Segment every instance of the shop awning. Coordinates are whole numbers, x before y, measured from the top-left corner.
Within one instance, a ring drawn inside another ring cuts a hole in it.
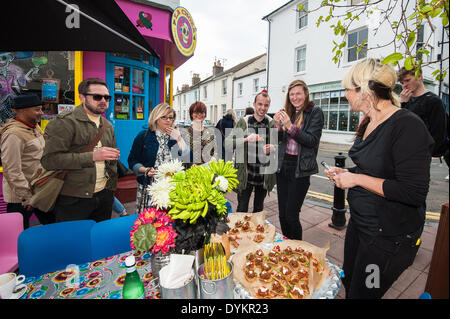
[[[144,54],[158,56],[119,7],[114,0],[16,0],[2,2],[2,19],[0,19],[0,28],[2,34],[0,42],[0,51],[97,51]],[[73,9],[70,5],[76,5],[79,11]]]

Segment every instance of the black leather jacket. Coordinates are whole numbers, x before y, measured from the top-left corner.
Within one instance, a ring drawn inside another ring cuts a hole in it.
[[[298,178],[312,175],[318,173],[318,167],[316,159],[320,142],[324,120],[324,116],[320,107],[316,106],[312,101],[304,111],[304,123],[303,127],[293,139],[299,144],[298,149],[297,165],[295,173],[295,177]],[[279,146],[278,151],[278,168],[277,172],[280,172],[283,162],[286,149],[288,133],[285,131],[280,131],[278,135],[278,142]],[[290,120],[294,123],[294,118]]]

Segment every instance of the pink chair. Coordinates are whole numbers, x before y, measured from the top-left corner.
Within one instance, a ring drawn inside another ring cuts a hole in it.
[[[18,255],[17,251],[18,243],[18,238],[20,234],[23,230],[23,216],[19,213],[5,213],[0,215],[0,274],[8,272],[14,272],[18,267]]]

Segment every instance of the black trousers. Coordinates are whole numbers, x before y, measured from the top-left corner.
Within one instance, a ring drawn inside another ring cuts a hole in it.
[[[92,198],[82,198],[60,195],[56,201],[54,211],[57,223],[58,222],[81,220],[91,219],[97,222],[103,221],[111,218],[113,202],[114,200],[113,191],[106,189],[96,193],[95,192]]]
[[[267,190],[262,186],[255,186],[247,183],[247,187],[243,190],[238,193],[238,201],[237,212],[248,212],[248,209],[250,197],[254,189],[255,196],[254,194],[253,212],[261,212],[264,208],[264,200],[267,194]]]
[[[23,225],[24,229],[28,229],[30,224],[29,220],[33,213],[35,214],[41,224],[45,225],[46,224],[50,224],[55,222],[55,217],[53,211],[45,212],[41,211],[37,208],[33,208],[33,210],[29,211],[20,203],[7,203],[7,213],[9,213],[18,212],[22,214],[23,218]]]
[[[423,227],[413,234],[391,237],[370,235],[360,231],[350,217],[346,231],[343,268],[344,274],[342,281],[346,291],[346,298],[351,299],[380,299],[398,278],[413,262],[419,248],[418,240],[423,230]]]
[[[279,173],[276,174],[277,184],[277,192],[280,224],[283,235],[290,239],[302,240],[302,227],[300,221],[299,215],[305,198],[310,185],[310,176],[295,178],[295,162],[284,162]]]

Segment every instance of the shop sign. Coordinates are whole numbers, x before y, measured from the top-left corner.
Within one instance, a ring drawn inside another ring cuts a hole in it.
[[[171,24],[172,35],[175,43],[177,47],[181,54],[185,56],[191,56],[194,52],[196,46],[197,36],[197,31],[192,18],[189,12],[185,8],[181,7],[177,7],[174,11],[172,15]]]

